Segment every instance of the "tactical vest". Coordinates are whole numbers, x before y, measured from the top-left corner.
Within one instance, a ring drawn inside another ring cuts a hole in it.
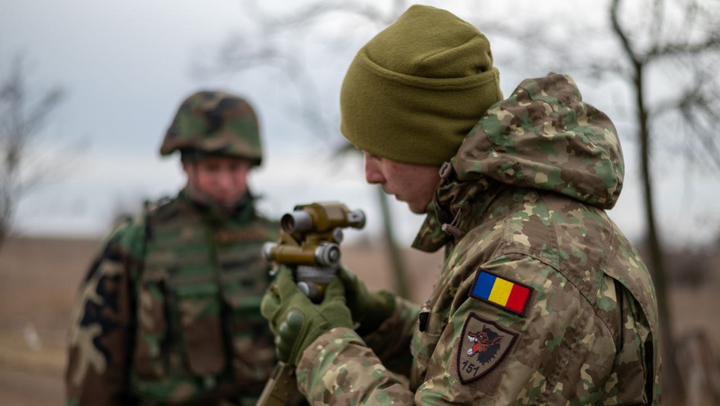
[[[221,219],[205,214],[181,196],[147,215],[147,230],[145,259],[136,281],[137,336],[133,353],[130,383],[134,395],[143,403],[178,403],[258,396],[274,364],[273,337],[260,313],[260,300],[269,283],[268,265],[260,256],[263,242],[274,239],[276,232],[271,223],[256,216],[250,203],[235,216]]]

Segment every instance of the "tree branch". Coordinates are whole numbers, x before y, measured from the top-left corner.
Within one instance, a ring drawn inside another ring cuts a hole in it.
[[[374,6],[358,4],[352,1],[335,2],[323,1],[319,1],[305,6],[280,17],[276,17],[260,9],[255,1],[245,0],[244,3],[247,10],[254,15],[253,20],[267,27],[272,27],[277,29],[296,28],[303,25],[311,24],[316,20],[334,12],[347,13],[362,17],[373,23],[388,24],[392,22],[392,17],[386,16]]]
[[[9,75],[0,81],[0,245],[9,231],[16,205],[29,190],[52,178],[57,178],[61,172],[62,165],[70,154],[63,150],[62,159],[44,159],[39,162],[30,162],[31,142],[40,134],[41,129],[45,126],[50,115],[62,101],[65,93],[60,87],[53,88],[43,93],[41,98],[33,105],[28,105],[30,90],[26,84],[23,59],[19,55],[13,63]]]
[[[633,50],[628,39],[627,35],[624,31],[619,22],[618,15],[618,9],[620,5],[620,0],[613,0],[611,8],[611,20],[613,28],[616,33],[621,40],[622,46],[629,59],[631,60],[634,66],[638,67],[641,63],[639,59]]]
[[[32,137],[38,133],[41,128],[45,125],[46,120],[51,112],[62,102],[65,96],[64,90],[58,87],[56,87],[48,91],[43,98],[27,115],[25,119],[25,133],[28,137]]]
[[[654,48],[657,48],[659,45],[662,37],[662,33],[661,28],[663,26],[664,18],[664,7],[665,3],[664,0],[653,0],[653,21],[650,28],[650,36],[654,41]]]
[[[603,60],[601,61],[592,61],[585,70],[592,79],[598,80],[604,78],[608,73],[613,74],[622,79],[627,80],[633,76],[633,73],[620,63],[615,60],[607,61]]]
[[[700,144],[703,150],[707,151],[707,155],[716,167],[716,171],[720,172],[720,150],[716,144],[715,145],[716,132],[712,130],[704,128],[700,123],[701,119],[697,115],[692,109],[688,108],[681,110],[686,123],[693,129]],[[716,120],[718,119],[717,115],[707,109],[707,105],[700,109],[712,117]]]
[[[647,53],[643,58],[643,62],[648,62],[657,58],[670,57],[676,57],[684,55],[691,55],[698,54],[709,51],[720,50],[720,35],[716,35],[700,43],[692,44],[673,43],[664,45]]]

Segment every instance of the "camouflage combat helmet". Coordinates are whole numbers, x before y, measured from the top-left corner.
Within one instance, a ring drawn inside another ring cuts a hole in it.
[[[177,150],[181,151],[184,157],[196,154],[203,154],[241,157],[248,159],[255,165],[260,165],[262,158],[262,149],[257,118],[252,108],[248,102],[238,96],[218,91],[199,91],[185,99],[178,110],[167,132],[160,148],[160,154],[165,157]]]

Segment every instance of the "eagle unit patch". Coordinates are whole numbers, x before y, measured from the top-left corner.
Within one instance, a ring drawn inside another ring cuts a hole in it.
[[[521,316],[525,316],[526,307],[533,292],[532,288],[522,284],[505,279],[484,270],[479,270],[469,296],[510,311]]]
[[[506,356],[513,345],[518,334],[508,329],[502,327],[491,321],[484,320],[472,312],[465,323],[459,345],[457,356],[457,374],[462,384],[466,384],[476,380],[485,375],[498,365],[502,359]]]

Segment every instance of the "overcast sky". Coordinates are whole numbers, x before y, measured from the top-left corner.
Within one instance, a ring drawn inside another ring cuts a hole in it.
[[[261,117],[266,157],[265,165],[251,176],[252,190],[263,197],[261,208],[274,217],[300,203],[339,199],[353,208],[362,208],[369,214],[368,236],[377,235],[380,225],[374,189],[364,184],[361,161],[357,158],[331,160],[332,148],[339,145],[340,135],[331,144],[310,134],[290,109],[298,95],[279,71],[261,68],[230,75],[195,75],[193,67],[207,64],[232,33],[253,34],[253,24],[241,2],[229,0],[169,0],[105,2],[86,0],[0,0],[0,74],[6,75],[11,57],[20,51],[25,56],[35,92],[57,84],[68,90],[68,98],[54,113],[39,145],[45,150],[58,151],[61,146],[80,140],[89,146],[59,182],[42,187],[21,202],[15,224],[20,234],[97,236],[105,232],[117,206],[136,207],[141,197],[155,198],[176,193],[184,183],[177,156],[160,160],[157,150],[164,133],[182,98],[201,88],[225,89],[248,96]],[[656,158],[658,191],[657,196],[661,226],[669,242],[708,238],[716,232],[720,223],[717,183],[709,183],[704,175],[659,165]],[[340,15],[319,29],[306,34],[307,61],[316,79],[329,116],[336,114],[342,77],[356,50],[380,29]],[[629,174],[619,204],[609,214],[633,240],[643,234],[640,187],[632,129],[621,106],[629,104],[629,93],[619,85],[580,87],[586,99],[615,119],[622,139]],[[503,70],[511,61],[510,53],[495,45],[494,52],[502,77],[502,90],[508,96],[523,77],[544,74],[529,63],[524,69]],[[528,9],[529,2],[486,1],[488,11],[499,18],[509,15],[520,23],[537,18],[537,10]],[[404,204],[395,202],[391,207],[402,241],[409,244],[423,218],[409,214]],[[601,26],[605,15],[601,2],[588,2],[573,15]],[[442,1],[442,6],[469,20],[477,17],[477,11],[459,1]],[[328,56],[328,49],[339,44],[321,39],[331,34],[350,38],[339,43],[346,49]],[[278,14],[287,13],[286,5],[300,2],[265,1],[264,5]]]

